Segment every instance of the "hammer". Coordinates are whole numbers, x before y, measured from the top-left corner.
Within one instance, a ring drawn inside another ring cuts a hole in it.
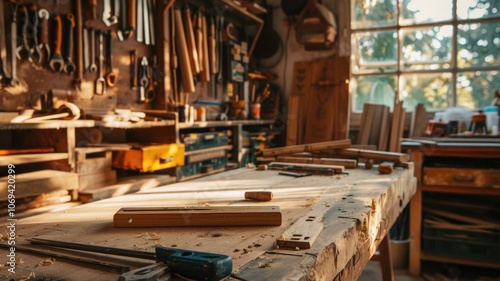
[[[57,113],[55,114],[46,115],[32,118],[31,118],[25,121],[28,122],[36,122],[40,121],[57,119],[70,120],[75,120],[79,118],[80,116],[80,110],[77,105],[74,104],[69,102],[65,102],[57,109]]]

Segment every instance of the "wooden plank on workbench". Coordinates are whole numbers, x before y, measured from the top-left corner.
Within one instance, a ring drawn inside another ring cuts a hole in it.
[[[115,227],[153,227],[176,226],[279,226],[282,222],[282,216],[279,206],[219,206],[217,207],[196,207],[188,208],[184,207],[176,208],[149,207],[122,208],[113,216],[113,223]]]
[[[306,216],[301,218],[291,227],[284,232],[277,240],[277,245],[281,248],[306,249],[310,249],[313,244],[320,233],[323,229],[323,223],[321,222],[323,218],[324,212],[318,211],[312,211]]]
[[[351,147],[351,139],[343,139],[345,140],[340,140],[320,142],[301,145],[290,146],[277,148],[265,149],[263,152],[263,156],[265,157],[282,155],[286,155],[304,152],[317,152],[321,151],[334,149],[347,148]]]
[[[276,161],[291,163],[317,164],[330,165],[337,165],[342,166],[348,169],[351,169],[356,168],[357,164],[357,160],[347,159],[324,158],[301,157],[299,156],[280,156],[276,157]]]

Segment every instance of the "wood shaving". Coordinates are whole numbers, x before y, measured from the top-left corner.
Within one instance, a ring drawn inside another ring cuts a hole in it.
[[[272,266],[268,263],[262,263],[258,265],[258,268],[265,268],[270,267]]]
[[[23,276],[18,280],[21,281],[26,281],[36,277],[34,272],[32,272],[27,276]]]
[[[47,266],[52,265],[56,260],[53,258],[47,258],[40,261],[36,267]]]
[[[138,238],[144,238],[148,240],[160,240],[164,238],[164,237],[154,232],[145,232],[147,233],[142,233],[135,237]]]

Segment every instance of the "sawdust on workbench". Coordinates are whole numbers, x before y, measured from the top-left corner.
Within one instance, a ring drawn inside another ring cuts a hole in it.
[[[55,263],[56,259],[52,258],[46,258],[42,260],[41,260],[36,267],[47,266],[51,265]]]

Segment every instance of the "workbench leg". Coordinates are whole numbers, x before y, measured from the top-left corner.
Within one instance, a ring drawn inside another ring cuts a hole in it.
[[[392,264],[392,258],[390,246],[390,239],[388,233],[381,242],[379,246],[380,257],[379,262],[381,267],[382,275],[382,280],[387,281],[394,281],[394,276]]]
[[[410,236],[409,255],[409,274],[413,276],[419,276],[421,267],[421,234],[422,212],[422,197],[421,184],[420,180],[422,177],[422,154],[418,151],[411,151],[411,161],[415,163],[415,175],[418,181],[417,186],[417,190],[410,202],[410,223],[409,232]]]

